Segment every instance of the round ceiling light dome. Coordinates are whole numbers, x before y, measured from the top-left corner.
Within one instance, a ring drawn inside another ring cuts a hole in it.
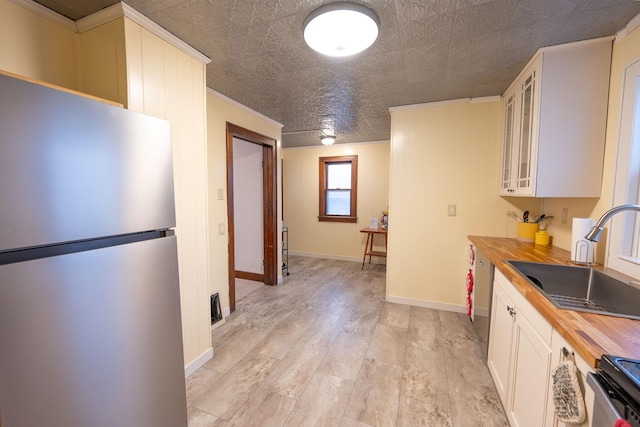
[[[303,24],[304,41],[314,50],[322,54],[335,57],[345,57],[359,53],[371,46],[377,38],[380,24],[379,18],[374,11],[362,5],[350,2],[334,2],[322,6],[313,11],[305,20]]]
[[[323,145],[327,145],[325,146],[331,145],[335,142],[336,138],[336,136],[332,135],[323,134],[320,138]]]

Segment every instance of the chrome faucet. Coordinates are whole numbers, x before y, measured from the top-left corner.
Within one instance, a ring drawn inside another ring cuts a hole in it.
[[[640,211],[640,205],[626,204],[628,205],[621,205],[613,208],[603,214],[596,224],[592,229],[585,237],[587,239],[594,242],[598,242],[602,233],[604,229],[604,225],[611,217],[619,212],[624,211]]]

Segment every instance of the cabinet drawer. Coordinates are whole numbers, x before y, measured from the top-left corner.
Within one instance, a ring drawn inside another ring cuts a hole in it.
[[[505,294],[513,301],[516,311],[516,315],[524,316],[541,340],[551,346],[552,335],[553,329],[551,325],[526,299],[497,268],[495,271],[494,286],[500,287]]]

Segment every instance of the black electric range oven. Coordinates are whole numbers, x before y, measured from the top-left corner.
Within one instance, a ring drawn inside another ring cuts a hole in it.
[[[609,355],[603,355],[600,362],[600,369],[587,375],[587,382],[594,391],[595,397],[592,425],[594,427],[613,427],[619,419],[625,419],[632,427],[640,427],[640,361]]]

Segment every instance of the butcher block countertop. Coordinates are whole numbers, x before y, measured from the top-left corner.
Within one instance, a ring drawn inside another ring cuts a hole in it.
[[[555,307],[515,270],[505,261],[516,260],[561,264],[567,264],[570,257],[570,252],[553,246],[542,246],[520,241],[516,239],[474,236],[469,236],[469,240],[509,279],[516,289],[528,300],[592,367],[597,368],[602,354],[610,354],[640,360],[640,321],[609,316],[559,309]]]

